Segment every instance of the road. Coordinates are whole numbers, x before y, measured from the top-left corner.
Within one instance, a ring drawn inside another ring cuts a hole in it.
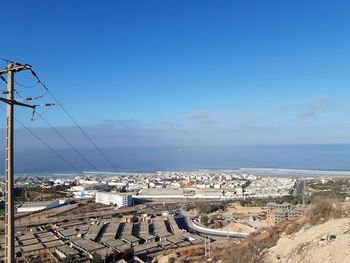
[[[240,239],[248,235],[249,234],[240,234],[228,231],[223,231],[211,229],[205,229],[201,227],[196,226],[193,221],[190,214],[187,212],[182,208],[178,210],[178,213],[182,216],[185,221],[185,224],[178,227],[188,226],[184,229],[188,231],[188,232],[193,233],[215,237],[219,237],[227,239]]]

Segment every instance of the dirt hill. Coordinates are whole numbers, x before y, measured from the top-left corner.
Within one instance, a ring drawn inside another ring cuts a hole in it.
[[[341,263],[350,262],[350,218],[343,218],[339,219],[331,220],[323,224],[314,226],[306,226],[296,233],[291,235],[287,235],[281,238],[277,243],[277,245],[269,249],[264,259],[264,263],[283,263],[316,262],[328,262]]]
[[[332,262],[337,263],[350,262],[350,213],[349,205],[336,203],[331,201],[322,201],[314,206],[306,215],[293,220],[284,221],[271,227],[252,233],[247,237],[239,241],[234,241],[224,240],[213,242],[211,257],[205,259],[204,254],[204,246],[200,245],[183,248],[171,251],[166,255],[160,255],[154,259],[154,263],[167,262],[177,262],[181,263],[188,262],[243,263],[307,263]]]

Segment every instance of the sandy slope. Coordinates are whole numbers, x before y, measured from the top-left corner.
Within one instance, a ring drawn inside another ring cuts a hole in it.
[[[255,231],[255,229],[244,224],[240,223],[230,222],[232,223],[229,223],[225,226],[221,228],[217,228],[220,230],[230,231],[237,232],[251,233],[251,232]]]
[[[331,220],[323,224],[311,227],[305,227],[295,234],[282,237],[278,242],[277,245],[269,249],[268,253],[265,258],[265,263],[299,263],[303,262],[308,263],[328,262],[341,263],[350,262],[350,218],[343,218],[341,219]]]

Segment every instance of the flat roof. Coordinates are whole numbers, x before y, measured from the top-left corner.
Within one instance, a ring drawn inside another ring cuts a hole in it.
[[[100,244],[95,242],[88,239],[77,239],[72,242],[75,244],[75,245],[80,247],[89,252],[92,251],[102,248],[106,248],[104,246]]]
[[[97,191],[96,194],[98,193],[99,194],[109,194],[113,195],[126,196],[132,196],[132,195],[136,193],[134,192],[111,192],[101,191]]]
[[[24,234],[23,235],[19,235],[17,236],[18,240],[22,241],[35,238],[34,233],[29,233],[31,232]]]
[[[61,240],[57,240],[59,239],[43,243],[46,248],[55,248],[60,246],[64,244],[65,243]]]
[[[112,239],[104,241],[108,246],[115,248],[121,252],[122,251],[130,249],[130,245],[127,243],[121,240],[115,239]]]
[[[59,239],[55,236],[53,234],[52,236],[40,237],[41,242],[43,243],[52,241],[57,240]]]
[[[28,239],[21,241],[19,241],[19,244],[22,246],[26,246],[35,244],[40,243],[36,238],[31,238],[33,239]]]
[[[140,239],[130,234],[126,234],[122,236],[122,240],[123,239],[130,242],[138,242]]]
[[[63,244],[60,246],[55,248],[60,251],[66,255],[77,255],[78,253],[78,251],[71,247],[66,245],[67,244]]]
[[[58,200],[52,200],[48,201],[43,201],[29,202],[25,202],[21,204],[21,205],[17,207],[19,208],[34,207],[39,207],[46,206],[53,203],[58,203]]]
[[[184,194],[183,189],[171,188],[143,188],[145,189],[141,189],[138,194],[141,195],[182,195]]]
[[[43,245],[41,243],[37,243],[35,244],[26,246],[22,246],[21,249],[24,253],[26,253],[38,250],[44,249]]]
[[[53,236],[53,234],[52,233],[47,231],[48,232],[39,232],[35,234],[40,238],[44,238],[49,236]]]

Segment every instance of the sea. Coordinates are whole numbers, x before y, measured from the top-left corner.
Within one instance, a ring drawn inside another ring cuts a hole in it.
[[[200,170],[219,171],[240,171],[258,175],[289,176],[350,175],[350,144],[322,144],[318,145],[257,145],[223,146],[202,146],[190,147],[186,146],[162,147],[107,148],[103,150],[118,169],[114,169],[95,151],[91,149],[82,150],[86,157],[93,162],[99,171],[111,174],[146,173],[161,171],[196,171]],[[32,153],[20,151],[16,152],[16,160],[15,164],[17,176],[36,175],[49,176],[56,175],[60,177],[65,176],[72,176],[78,173],[50,152],[43,149]],[[94,172],[92,168],[72,152],[67,150],[61,150],[60,153],[76,167],[79,171]],[[5,168],[0,165],[0,170]]]

